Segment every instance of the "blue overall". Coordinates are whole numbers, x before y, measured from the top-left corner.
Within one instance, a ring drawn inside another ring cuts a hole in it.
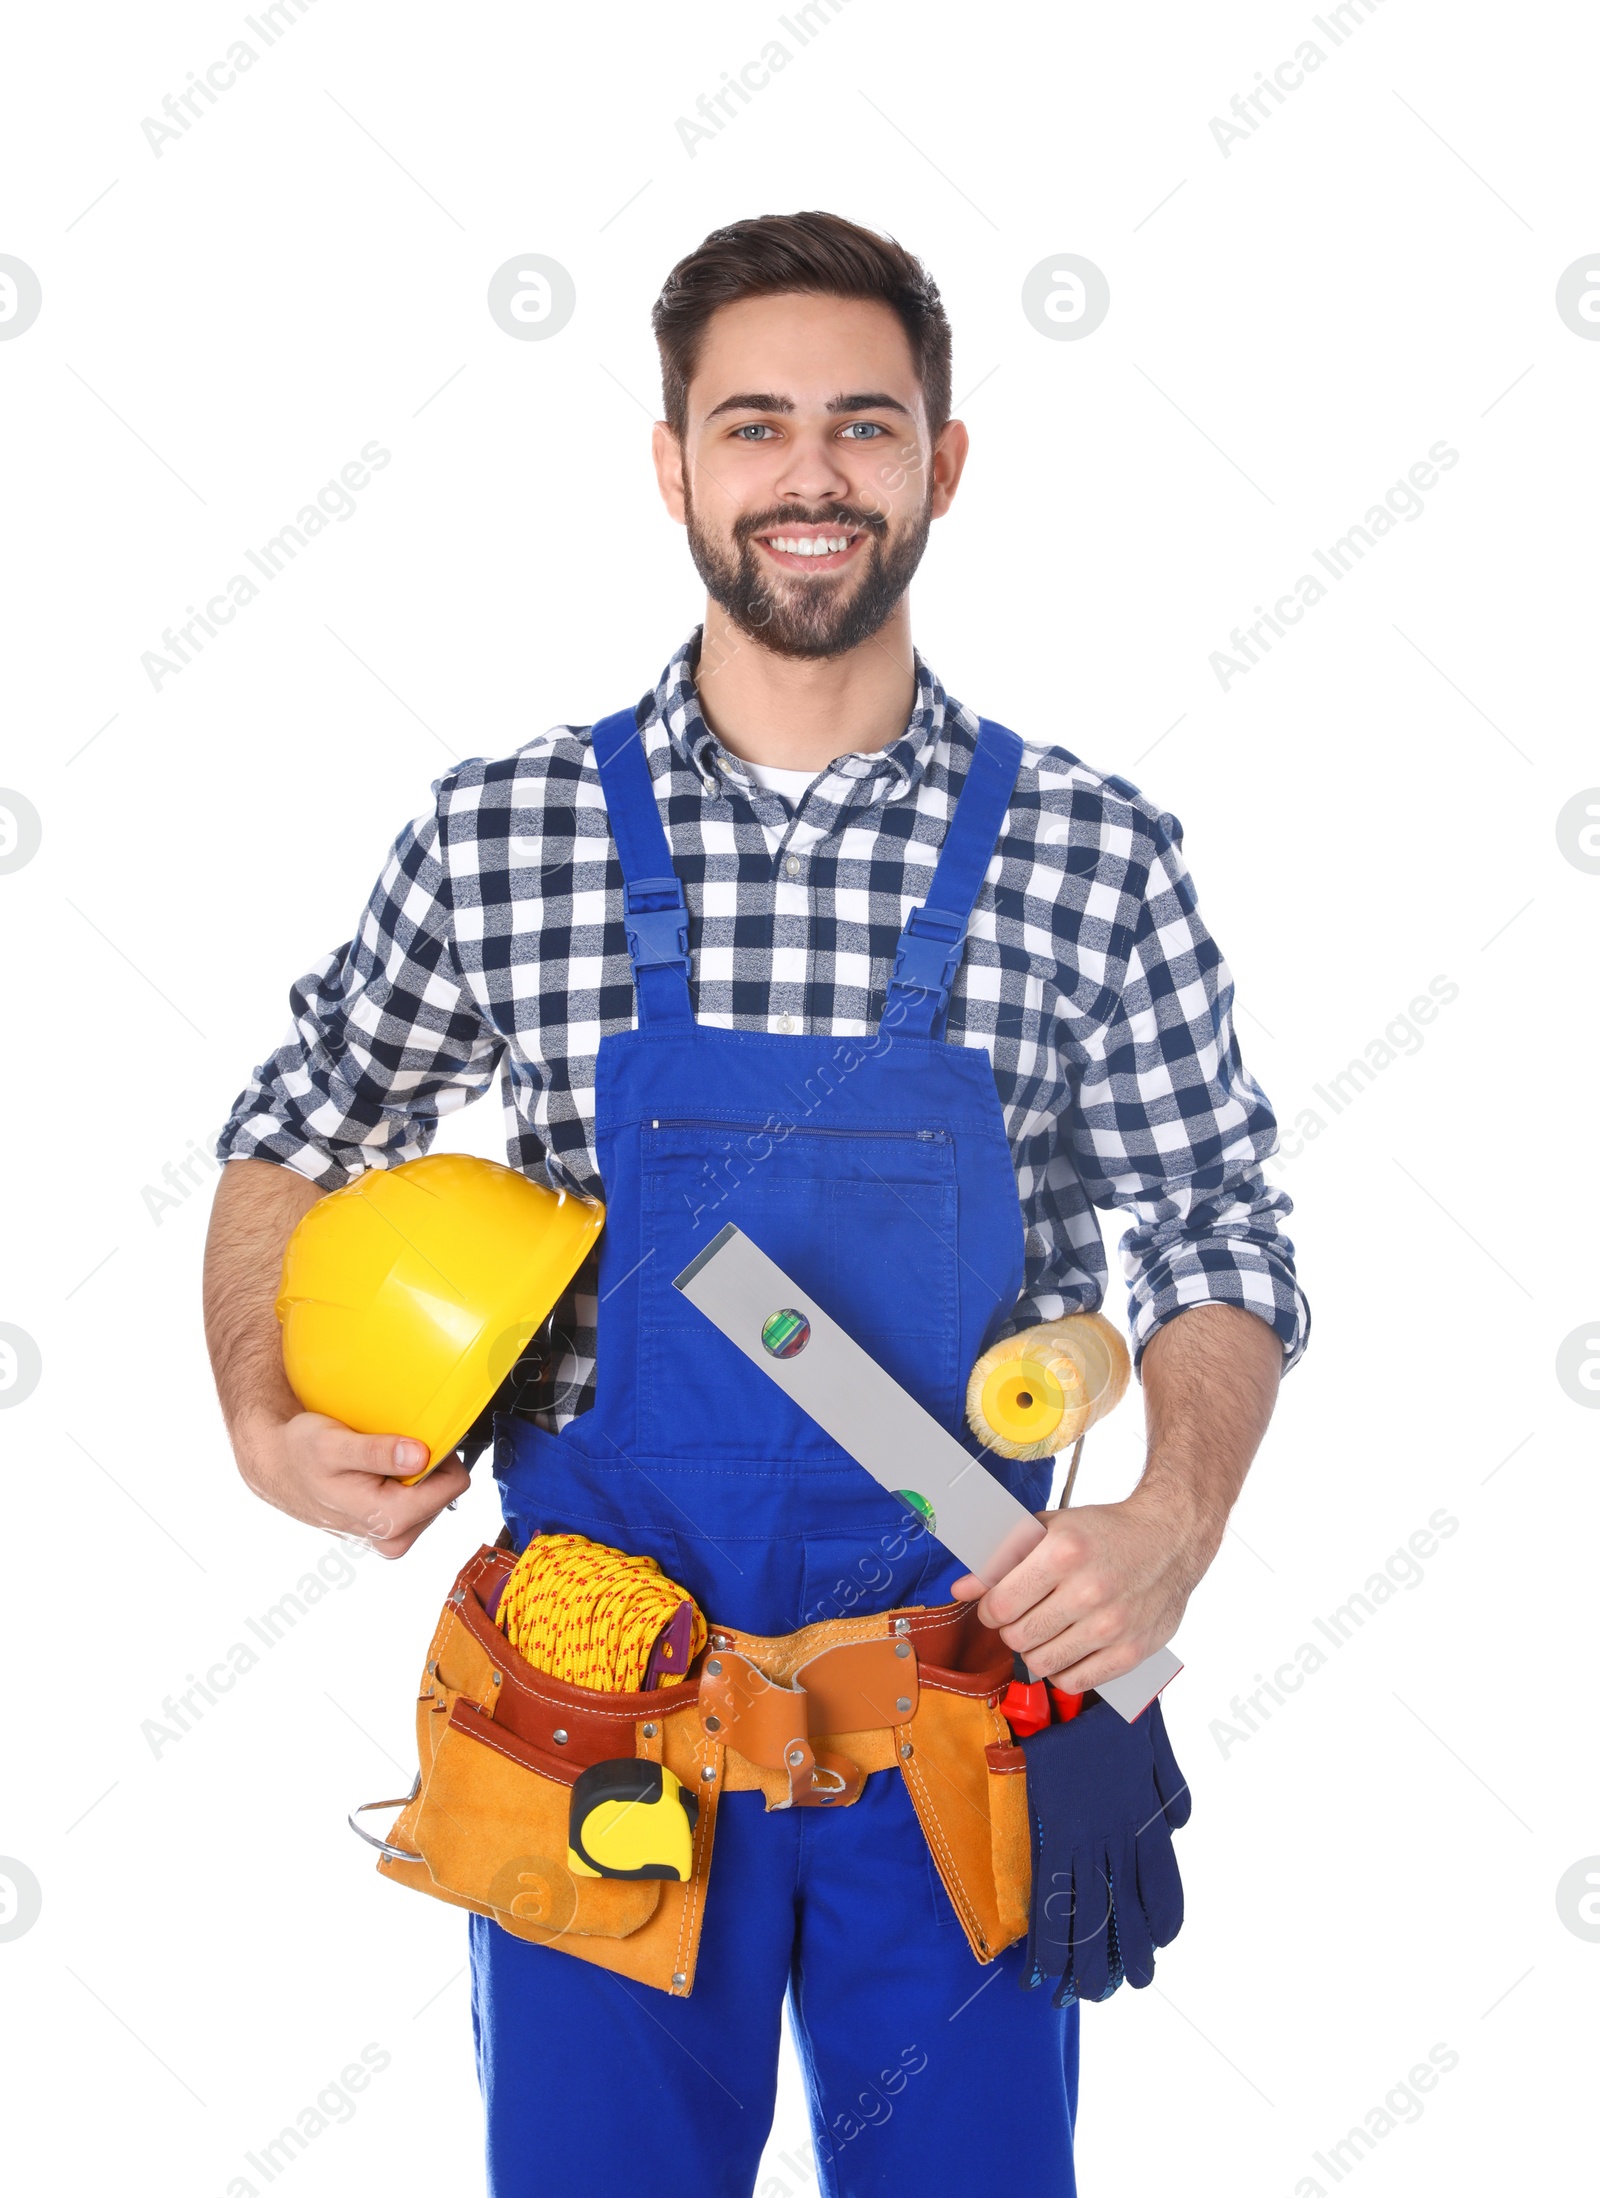
[[[672,1279],[726,1222],[736,1222],[949,1429],[964,1436],[964,1386],[974,1360],[1015,1302],[1023,1278],[1023,1231],[1011,1157],[989,1057],[941,1035],[968,918],[1005,817],[1022,745],[986,721],[926,899],[905,925],[880,1027],[870,1039],[765,1035],[698,1026],[690,1009],[687,913],[632,711],[603,721],[592,734],[621,867],[639,1027],[604,1039],[597,1054],[596,1137],[608,1217],[601,1242],[596,1403],[556,1435],[511,1417],[496,1422],[495,1471],[515,1549],[540,1532],[573,1531],[656,1559],[716,1623],[773,1636],[829,1618],[944,1600],[963,1567],[674,1289]],[[726,1793],[719,1807],[696,1982],[681,2001],[471,1917],[474,2018],[493,2198],[552,2198],[638,2189],[656,2198],[749,2198],[772,2119],[784,1992],[810,2092],[818,2183],[828,2196],[992,2191],[1016,2198],[1071,2198],[1078,2014],[1018,1988],[1021,1943],[980,1968],[950,1905],[898,1771],[873,1772],[849,1809],[767,1811],[760,1792]],[[1049,1465],[988,1461],[1031,1509],[1048,1502]],[[807,2191],[800,2173],[763,2189]]]

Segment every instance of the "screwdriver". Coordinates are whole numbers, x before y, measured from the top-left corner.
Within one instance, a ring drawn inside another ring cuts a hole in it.
[[[1052,1722],[1067,1722],[1078,1716],[1084,1696],[1058,1687],[1053,1682],[1035,1679],[1022,1653],[1014,1652],[1014,1675],[999,1705],[1015,1737],[1030,1737]],[[1069,1505],[1085,1437],[1081,1433],[1076,1440],[1057,1510],[1065,1509]]]

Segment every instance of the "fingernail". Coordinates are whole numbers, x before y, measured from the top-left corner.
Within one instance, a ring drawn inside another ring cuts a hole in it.
[[[397,1468],[404,1472],[417,1470],[427,1463],[428,1452],[424,1445],[414,1441],[402,1440],[395,1445],[394,1459]]]

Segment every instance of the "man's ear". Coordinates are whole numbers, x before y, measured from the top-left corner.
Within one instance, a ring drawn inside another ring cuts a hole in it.
[[[686,515],[683,449],[680,440],[667,423],[658,421],[652,429],[652,453],[660,494],[670,517],[680,525],[685,523]]]
[[[969,440],[965,424],[958,419],[951,419],[935,441],[932,459],[931,515],[936,518],[944,515],[954,498],[968,454]]]

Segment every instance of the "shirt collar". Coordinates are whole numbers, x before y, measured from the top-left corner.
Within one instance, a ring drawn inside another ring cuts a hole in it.
[[[860,797],[866,804],[902,798],[922,779],[950,719],[960,712],[919,652],[914,651],[915,697],[905,732],[883,749],[841,756],[831,767],[857,783]],[[724,746],[704,718],[695,684],[702,629],[697,627],[668,661],[654,692],[655,711],[677,753],[695,772],[709,793],[725,775],[745,787],[751,784],[742,761]]]

